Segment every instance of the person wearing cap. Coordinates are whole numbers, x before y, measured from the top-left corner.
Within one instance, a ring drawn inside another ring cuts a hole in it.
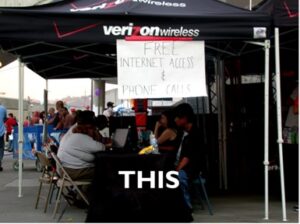
[[[101,136],[100,135],[95,124],[95,117],[94,112],[90,111],[83,111],[78,114],[77,121],[77,125],[72,127],[71,131],[68,135],[63,137],[59,147],[57,155],[61,161],[63,166],[73,180],[83,180],[92,179],[94,175],[95,167],[94,161],[95,159],[95,153],[100,151],[104,151],[105,147],[100,141]]]
[[[103,115],[105,115],[107,118],[108,120],[112,115],[113,117],[113,109],[114,103],[112,102],[108,102],[107,104],[107,108],[108,109],[104,110]]]

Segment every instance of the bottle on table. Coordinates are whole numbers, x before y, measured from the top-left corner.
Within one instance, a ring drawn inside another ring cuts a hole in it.
[[[154,132],[151,132],[150,137],[150,145],[154,146],[153,147],[153,149],[152,153],[155,154],[159,154],[158,146],[157,139],[156,139],[154,134],[152,133]]]

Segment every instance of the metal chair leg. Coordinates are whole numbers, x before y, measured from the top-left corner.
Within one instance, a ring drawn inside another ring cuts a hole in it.
[[[62,218],[67,208],[68,205],[67,202],[59,217],[57,220],[57,223],[58,221],[59,223]]]
[[[42,184],[44,183],[40,182],[39,190],[38,191],[37,198],[35,206],[35,209],[37,209],[40,197],[42,186]]]
[[[201,185],[204,195],[208,208],[210,215],[213,215],[212,208],[209,200],[208,197],[204,183],[204,181],[202,177],[199,177]]]
[[[53,213],[53,218],[55,218],[55,216],[60,205],[62,192],[64,187],[63,183],[64,185],[64,179],[61,187],[60,187],[57,197],[54,210]]]
[[[201,206],[201,210],[204,210],[205,209],[203,201],[200,190],[198,184],[196,184],[198,185],[194,184],[195,195],[197,196],[197,200],[198,198]]]
[[[49,190],[47,195],[44,211],[45,214],[47,211],[48,206],[51,194],[52,190],[52,189],[54,185],[52,182],[51,180]]]

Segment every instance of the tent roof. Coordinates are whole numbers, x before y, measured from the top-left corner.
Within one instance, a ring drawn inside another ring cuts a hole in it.
[[[109,77],[116,76],[116,68],[115,45],[116,39],[122,39],[126,37],[141,38],[145,36],[157,37],[186,38],[190,40],[240,40],[265,39],[270,25],[270,17],[268,12],[253,12],[231,6],[215,0],[179,0],[173,1],[159,0],[74,0],[59,2],[44,6],[21,8],[0,8],[0,42],[2,49],[20,56],[22,60],[32,69],[45,78],[93,77]]]
[[[253,12],[238,8],[213,0],[180,0],[176,1],[158,0],[106,0],[102,1],[88,0],[76,0],[56,3],[46,6],[22,8],[0,8],[0,39],[28,40],[33,41],[62,42],[70,42],[85,43],[98,42],[113,43],[116,39],[131,35],[140,36],[165,36],[186,37],[194,39],[216,40],[233,39],[253,39],[257,33],[254,30],[255,27],[268,27],[270,24],[269,14],[265,12]],[[264,32],[262,36],[257,36],[257,38],[265,38]]]
[[[295,0],[267,0],[255,11],[262,12],[266,12],[273,16],[273,22],[275,27],[298,27],[299,23],[299,1]]]

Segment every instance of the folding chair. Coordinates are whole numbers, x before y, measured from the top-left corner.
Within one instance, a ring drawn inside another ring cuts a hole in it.
[[[53,171],[49,171],[48,168],[51,167],[51,163],[44,153],[37,151],[36,154],[36,156],[40,163],[42,170],[42,174],[39,180],[40,183],[36,201],[35,208],[36,209],[37,209],[39,202],[40,198],[46,199],[46,201],[44,209],[44,213],[48,212],[47,211],[49,201],[51,192],[52,192],[53,185],[55,182],[54,176],[54,172]],[[49,185],[49,190],[46,198],[41,195],[41,191],[43,186],[43,184],[45,184]]]
[[[60,206],[61,200],[61,196],[65,196],[64,197],[68,203],[70,203],[69,202],[66,196],[63,191],[65,189],[73,188],[80,196],[86,204],[88,206],[89,206],[89,202],[87,198],[84,194],[79,188],[79,186],[86,186],[91,184],[91,181],[73,181],[71,177],[68,174],[62,165],[61,162],[55,153],[52,152],[50,147],[48,144],[45,148],[54,160],[56,164],[56,171],[59,176],[59,178],[56,183],[56,187],[59,189],[58,194],[56,199],[55,206],[53,213],[53,218],[55,218],[55,216]],[[64,209],[59,219],[60,220],[64,213],[65,209]]]
[[[203,209],[204,209],[204,207],[202,197],[200,191],[201,190],[204,196],[206,204],[207,204],[208,210],[210,215],[213,215],[212,207],[210,201],[209,201],[205,185],[206,182],[205,177],[204,179],[201,175],[201,173],[197,178],[193,180],[193,184],[195,187],[196,193],[199,199]]]

